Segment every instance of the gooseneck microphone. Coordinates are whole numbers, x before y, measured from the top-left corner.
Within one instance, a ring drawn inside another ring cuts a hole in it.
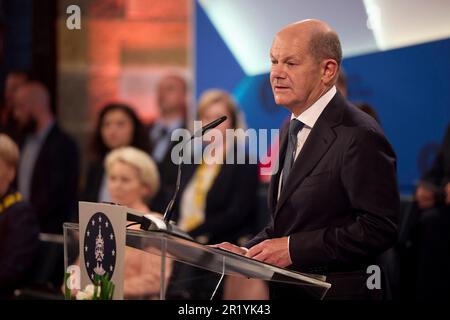
[[[173,206],[176,200],[179,191],[181,178],[181,167],[184,147],[193,139],[198,137],[202,137],[207,131],[216,127],[227,119],[226,115],[219,118],[204,126],[199,130],[192,135],[190,139],[186,142],[180,150],[178,162],[177,173],[177,177],[175,190],[173,196],[168,204],[164,213],[164,221],[169,222],[171,218],[173,210]]]
[[[204,126],[192,135],[190,139],[187,140],[180,149],[177,167],[177,178],[174,193],[165,210],[163,219],[158,218],[148,214],[141,216],[128,212],[127,217],[127,221],[133,221],[139,224],[142,230],[157,231],[163,231],[191,240],[193,239],[188,234],[170,222],[173,212],[173,207],[178,195],[180,187],[182,166],[183,148],[195,138],[202,137],[207,131],[216,127],[226,120],[227,116],[223,116]]]

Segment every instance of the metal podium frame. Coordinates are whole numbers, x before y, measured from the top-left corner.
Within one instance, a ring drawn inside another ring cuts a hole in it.
[[[166,296],[166,261],[170,259],[221,275],[236,276],[298,285],[309,297],[322,300],[331,286],[323,276],[301,273],[278,267],[255,260],[224,250],[205,245],[162,231],[146,231],[131,229],[126,230],[126,246],[134,248],[160,257],[161,261],[159,298],[164,300]],[[73,242],[78,240],[68,234],[78,232],[78,223],[64,223],[64,265],[66,269],[77,254],[78,245]]]

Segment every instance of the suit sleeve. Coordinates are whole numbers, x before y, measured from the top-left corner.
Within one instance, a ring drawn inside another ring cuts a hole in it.
[[[259,243],[265,240],[270,239],[274,236],[272,236],[273,232],[273,222],[271,221],[266,227],[253,238],[243,246],[249,249]]]
[[[397,238],[397,221],[399,206],[399,197],[396,179],[396,166],[395,153],[383,135],[370,129],[365,129],[361,132],[357,132],[350,141],[343,155],[340,175],[342,184],[345,189],[353,211],[354,219],[346,224],[336,227],[330,227],[292,234],[290,240],[290,254],[294,265],[302,267],[329,266],[337,266],[361,262],[382,252],[391,246]]]

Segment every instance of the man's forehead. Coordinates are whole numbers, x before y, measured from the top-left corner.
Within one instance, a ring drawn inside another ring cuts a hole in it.
[[[306,50],[307,46],[307,42],[305,39],[295,38],[286,39],[286,38],[275,37],[270,50],[270,54],[282,53],[285,54],[295,54],[304,53]]]

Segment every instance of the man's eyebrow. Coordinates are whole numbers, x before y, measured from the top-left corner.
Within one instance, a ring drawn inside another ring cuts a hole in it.
[[[278,58],[280,59],[274,57],[272,53],[270,53],[270,58],[273,59],[284,61],[291,60],[298,60],[300,59],[296,56],[294,55],[290,55],[285,57]]]
[[[289,60],[299,60],[297,59],[299,58],[294,55],[290,55],[288,56],[283,58],[283,60],[286,60],[284,61]]]

